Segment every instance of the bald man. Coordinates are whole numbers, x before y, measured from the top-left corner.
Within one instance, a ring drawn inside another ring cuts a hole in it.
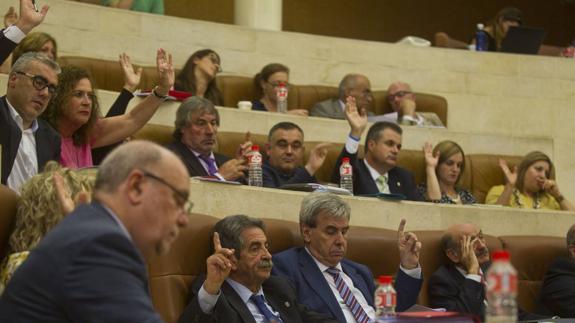
[[[310,113],[311,116],[345,120],[345,103],[348,96],[354,96],[358,109],[365,110],[369,115],[373,115],[373,98],[371,90],[371,85],[369,80],[365,75],[359,74],[347,74],[341,81],[338,88],[339,94],[338,98],[329,99],[315,104]]]
[[[444,126],[439,118],[435,113],[429,112],[416,112],[417,107],[416,104],[415,96],[409,84],[402,82],[395,82],[390,84],[387,90],[387,99],[394,112],[388,113],[383,115],[383,119],[379,119],[382,121],[387,121],[409,126],[421,126],[444,127]]]

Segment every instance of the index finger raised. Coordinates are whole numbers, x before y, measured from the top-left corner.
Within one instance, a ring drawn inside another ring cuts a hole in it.
[[[400,238],[404,236],[404,231],[406,223],[406,219],[401,219],[398,230],[398,235]]]
[[[215,231],[213,237],[214,249],[215,253],[216,253],[220,252],[222,248],[219,236],[220,235],[216,232]]]

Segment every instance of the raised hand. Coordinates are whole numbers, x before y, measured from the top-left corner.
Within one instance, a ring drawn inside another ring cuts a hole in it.
[[[246,157],[246,156],[251,150],[253,144],[251,140],[251,134],[248,130],[245,135],[243,143],[239,145],[239,146],[236,150],[235,155],[236,159],[241,159]]]
[[[56,172],[53,176],[53,182],[62,213],[63,215],[67,215],[73,211],[78,204],[90,203],[90,196],[88,192],[82,191],[78,193],[74,200],[71,195],[69,188],[61,174]]]
[[[157,92],[160,95],[167,95],[169,91],[173,86],[175,81],[175,75],[172,62],[172,55],[168,53],[163,49],[159,48],[157,51],[156,63],[159,81]]]
[[[119,55],[119,61],[123,71],[124,75],[124,88],[130,92],[134,92],[140,82],[143,69],[140,66],[135,72],[131,62],[130,58],[127,54],[123,53]]]
[[[502,159],[499,159],[499,165],[503,172],[507,183],[511,186],[515,187],[516,182],[517,178],[517,166],[514,167],[512,172],[510,169],[506,161]]]
[[[313,176],[317,170],[321,167],[324,162],[328,152],[328,148],[333,144],[329,143],[320,143],[314,147],[310,153],[308,161],[305,167],[309,174]]]
[[[408,269],[413,269],[418,267],[419,263],[419,254],[421,250],[422,246],[421,242],[417,238],[415,234],[411,232],[404,232],[406,221],[405,219],[402,219],[399,225],[398,232],[398,246],[400,257],[400,263],[403,268]]]
[[[4,27],[7,27],[13,24],[18,20],[18,16],[14,8],[15,7],[10,6],[4,17]]]
[[[557,184],[556,181],[548,179],[543,183],[543,185],[542,189],[547,193],[554,197],[556,199],[560,197],[561,195],[561,193]]]
[[[37,12],[32,0],[20,0],[20,18],[16,21],[15,25],[23,32],[27,34],[35,27],[41,23],[44,19],[50,7],[45,5]]]
[[[461,246],[461,252],[460,250],[461,256],[460,261],[461,265],[465,268],[468,274],[474,274],[479,275],[479,263],[477,257],[475,253],[474,246],[478,239],[477,237],[473,238],[470,236],[466,235],[462,237],[460,242]]]
[[[232,262],[234,253],[234,249],[222,248],[219,235],[216,231],[213,236],[214,252],[206,261],[207,267],[207,275],[206,280],[204,283],[204,288],[209,294],[216,295],[224,281],[228,277],[232,267]]]
[[[438,163],[439,157],[439,152],[437,152],[434,156],[433,153],[433,147],[431,143],[427,142],[424,143],[423,150],[426,164],[428,168],[432,168],[435,169]]]
[[[355,98],[349,95],[346,99],[345,109],[346,119],[347,119],[351,129],[351,135],[359,139],[367,126],[368,121],[367,116],[365,109],[358,109]]]

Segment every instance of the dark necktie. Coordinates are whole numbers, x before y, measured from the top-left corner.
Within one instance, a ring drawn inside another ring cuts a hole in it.
[[[338,291],[344,302],[348,307],[358,323],[368,323],[372,322],[367,314],[355,297],[353,293],[345,282],[340,274],[340,270],[333,267],[331,267],[325,270],[334,278],[335,285]]]
[[[259,295],[253,294],[250,298],[255,304],[258,308],[259,310],[270,323],[279,323],[283,322],[280,318],[272,313],[266,305],[265,300],[263,295]]]
[[[209,156],[199,155],[197,156],[206,163],[208,167],[208,174],[211,176],[215,176],[218,170],[214,159]]]

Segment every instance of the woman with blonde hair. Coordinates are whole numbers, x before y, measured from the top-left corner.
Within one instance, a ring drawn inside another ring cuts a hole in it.
[[[553,163],[547,155],[538,151],[533,151],[526,155],[521,162],[518,167],[516,166],[511,170],[505,161],[500,159],[499,164],[504,174],[506,180],[506,184],[492,187],[489,191],[486,198],[486,204],[497,204],[517,208],[540,209],[563,210],[575,211],[575,207],[562,194],[555,179],[555,172]]]
[[[46,166],[43,172],[34,176],[21,187],[14,229],[9,239],[7,256],[0,268],[0,295],[14,272],[27,257],[29,253],[50,230],[54,227],[69,213],[73,210],[76,203],[87,202],[94,183],[91,177],[76,171],[61,167],[58,163],[51,161]]]
[[[465,167],[465,156],[461,147],[456,143],[452,141],[442,141],[436,145],[433,149],[431,144],[426,142],[423,148],[426,164],[426,183],[422,184],[418,186],[418,192],[423,200],[439,203],[452,204],[472,204],[476,202],[475,197],[468,191],[460,187],[459,183]]]

